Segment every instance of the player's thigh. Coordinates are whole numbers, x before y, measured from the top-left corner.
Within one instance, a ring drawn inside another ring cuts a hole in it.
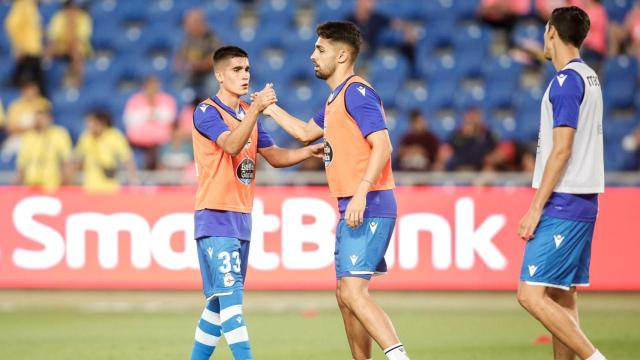
[[[339,274],[348,274],[353,275],[366,274],[370,275],[376,272],[384,258],[395,224],[395,219],[389,218],[365,218],[363,224],[355,228],[348,227],[342,219],[338,225],[335,256],[336,264],[336,269]]]
[[[219,295],[229,293],[236,289],[242,288],[247,268],[246,263],[248,258],[249,242],[229,237],[208,237],[199,240],[199,258],[204,258],[210,279],[206,279],[213,290],[213,295]]]

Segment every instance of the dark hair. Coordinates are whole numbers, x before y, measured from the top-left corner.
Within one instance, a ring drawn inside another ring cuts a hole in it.
[[[350,46],[353,50],[353,61],[358,55],[362,42],[360,29],[353,23],[345,21],[330,21],[318,25],[316,32],[319,37],[344,43]]]
[[[246,51],[236,46],[224,46],[219,48],[215,51],[213,55],[213,59],[214,65],[219,62],[228,59],[236,57],[244,58],[248,58],[248,55]]]
[[[578,48],[580,48],[590,29],[590,19],[585,11],[575,6],[568,7],[563,7],[554,9],[549,20],[549,26],[553,26],[557,31],[560,38],[563,42],[568,43]]]
[[[106,127],[111,127],[112,125],[112,118],[110,113],[106,111],[100,110],[95,110],[90,112],[89,111],[88,115],[91,116]]]

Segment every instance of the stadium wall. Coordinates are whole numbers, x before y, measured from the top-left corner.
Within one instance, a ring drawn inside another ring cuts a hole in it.
[[[0,187],[0,288],[157,289],[199,289],[200,281],[193,231],[192,209],[194,189],[184,187],[128,188],[115,195],[91,195],[77,188],[64,188],[50,195],[20,187]],[[397,189],[399,215],[392,243],[386,256],[391,274],[373,280],[374,288],[406,290],[514,290],[517,285],[524,242],[517,237],[517,226],[533,195],[532,189],[520,187],[461,187],[405,186]],[[333,264],[334,236],[337,214],[335,203],[325,187],[264,186],[257,188],[253,217],[253,232],[247,287],[251,289],[281,289],[304,290],[332,289],[336,285]],[[640,290],[640,244],[634,234],[634,223],[640,221],[640,188],[608,188],[600,201],[600,213],[594,238],[590,290]]]

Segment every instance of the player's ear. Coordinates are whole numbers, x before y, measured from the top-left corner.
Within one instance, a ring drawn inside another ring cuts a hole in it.
[[[214,70],[214,75],[218,83],[222,83],[223,79],[222,73]]]
[[[338,63],[345,63],[349,61],[350,55],[347,49],[343,47],[338,52],[338,59],[337,57]]]

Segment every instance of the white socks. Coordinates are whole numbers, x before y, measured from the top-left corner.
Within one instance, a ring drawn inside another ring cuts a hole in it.
[[[385,354],[389,360],[409,360],[409,358],[402,344],[398,343],[383,350]]]
[[[606,360],[606,358],[601,354],[599,350],[596,349],[596,352],[593,354],[588,358],[585,360]]]

